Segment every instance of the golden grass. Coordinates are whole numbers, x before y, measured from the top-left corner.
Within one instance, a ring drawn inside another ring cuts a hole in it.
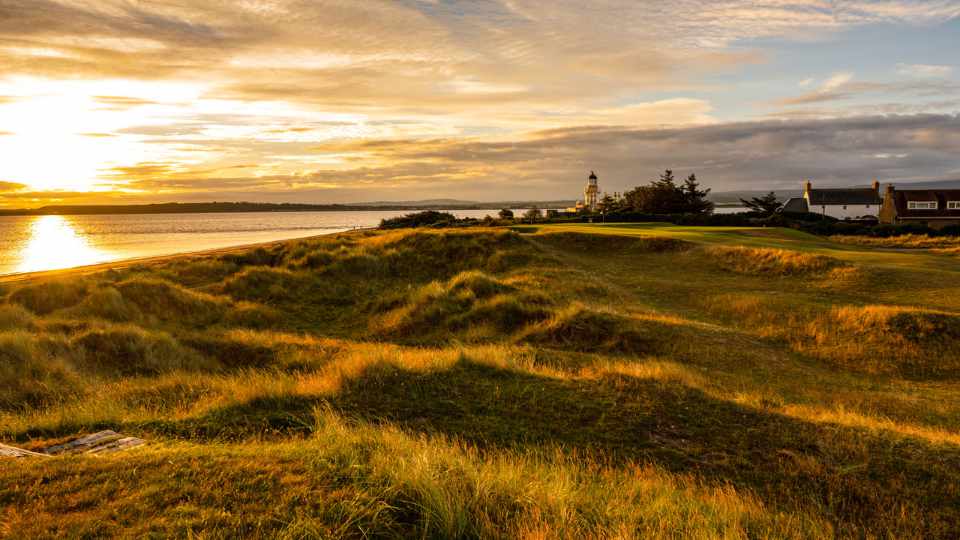
[[[151,446],[128,454],[0,464],[0,536],[409,537],[690,537],[711,538],[950,537],[960,522],[960,388],[958,315],[946,308],[907,303],[917,295],[952,297],[950,268],[912,271],[863,259],[854,264],[801,251],[724,245],[699,248],[669,239],[557,234],[521,235],[507,230],[365,232],[297,241],[224,255],[175,259],[67,281],[18,283],[0,304],[0,440],[34,448],[66,436],[107,428],[147,438]],[[874,273],[895,272],[903,291],[880,287]]]
[[[935,248],[950,249],[960,249],[960,237],[950,236],[942,236],[932,237],[928,235],[906,234],[884,238],[849,235],[841,235],[831,236],[830,240],[841,244],[858,245],[873,247],[897,249],[931,249]]]
[[[824,273],[846,265],[839,260],[826,256],[782,249],[715,246],[706,249],[706,254],[714,264],[725,270],[749,275],[768,276],[800,276]]]

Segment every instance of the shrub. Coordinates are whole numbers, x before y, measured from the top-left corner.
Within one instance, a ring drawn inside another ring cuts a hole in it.
[[[463,219],[462,220],[449,213],[430,210],[427,211],[417,212],[394,218],[382,219],[379,228],[384,229],[410,228],[421,227],[445,227],[454,225],[471,223],[476,220]]]

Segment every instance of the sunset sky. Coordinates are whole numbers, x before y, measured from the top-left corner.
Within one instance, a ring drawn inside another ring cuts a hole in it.
[[[635,0],[392,0],[153,0],[0,0],[0,206],[17,207],[56,203],[117,203],[226,200],[332,202],[450,198],[481,200],[575,198],[591,168],[598,170],[602,189],[615,192],[646,181],[668,166],[685,175],[693,171],[714,191],[797,187],[808,176],[821,186],[960,178],[960,1],[700,1],[642,2]]]

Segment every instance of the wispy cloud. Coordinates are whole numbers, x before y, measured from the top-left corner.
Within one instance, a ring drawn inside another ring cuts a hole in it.
[[[914,64],[897,63],[897,73],[913,77],[930,78],[938,78],[949,77],[953,72],[953,67],[948,65]]]
[[[769,38],[790,42],[822,38],[869,24],[935,24],[960,16],[960,5],[946,0],[825,3],[818,0],[751,2],[747,0],[662,2],[555,0],[547,9],[541,0],[487,0],[473,2],[302,0],[131,2],[127,0],[0,0],[0,114],[11,159],[0,161],[0,177],[34,187],[87,188],[122,187],[146,198],[150,191],[247,193],[314,190],[315,194],[370,189],[449,189],[497,181],[533,193],[602,158],[564,145],[548,146],[544,133],[556,133],[558,144],[583,129],[611,144],[629,144],[612,133],[707,129],[726,116],[716,108],[735,88],[724,77],[777,58],[759,45]],[[939,65],[903,64],[894,69],[918,80],[860,81],[847,71],[801,80],[799,95],[778,101],[798,115],[816,116],[816,110],[843,101],[852,111],[859,95],[909,96],[931,100],[928,109],[886,98],[885,105],[915,112],[943,111],[954,87]],[[613,146],[611,160],[626,170],[629,159]],[[51,147],[61,151],[56,160],[43,160]],[[679,163],[697,162],[693,153],[681,155]],[[58,119],[38,127],[37,117]],[[619,127],[596,131],[596,125]]]

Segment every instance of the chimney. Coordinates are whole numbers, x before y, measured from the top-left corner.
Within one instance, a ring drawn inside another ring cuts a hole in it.
[[[892,197],[893,194],[895,190],[895,188],[893,184],[888,184],[886,188],[886,196],[891,197]]]
[[[873,183],[873,188],[875,192],[879,195],[880,182],[879,184],[879,182],[875,177]]]
[[[804,184],[804,189],[803,196],[807,199],[808,195],[812,188],[812,184],[810,180],[808,179]]]

